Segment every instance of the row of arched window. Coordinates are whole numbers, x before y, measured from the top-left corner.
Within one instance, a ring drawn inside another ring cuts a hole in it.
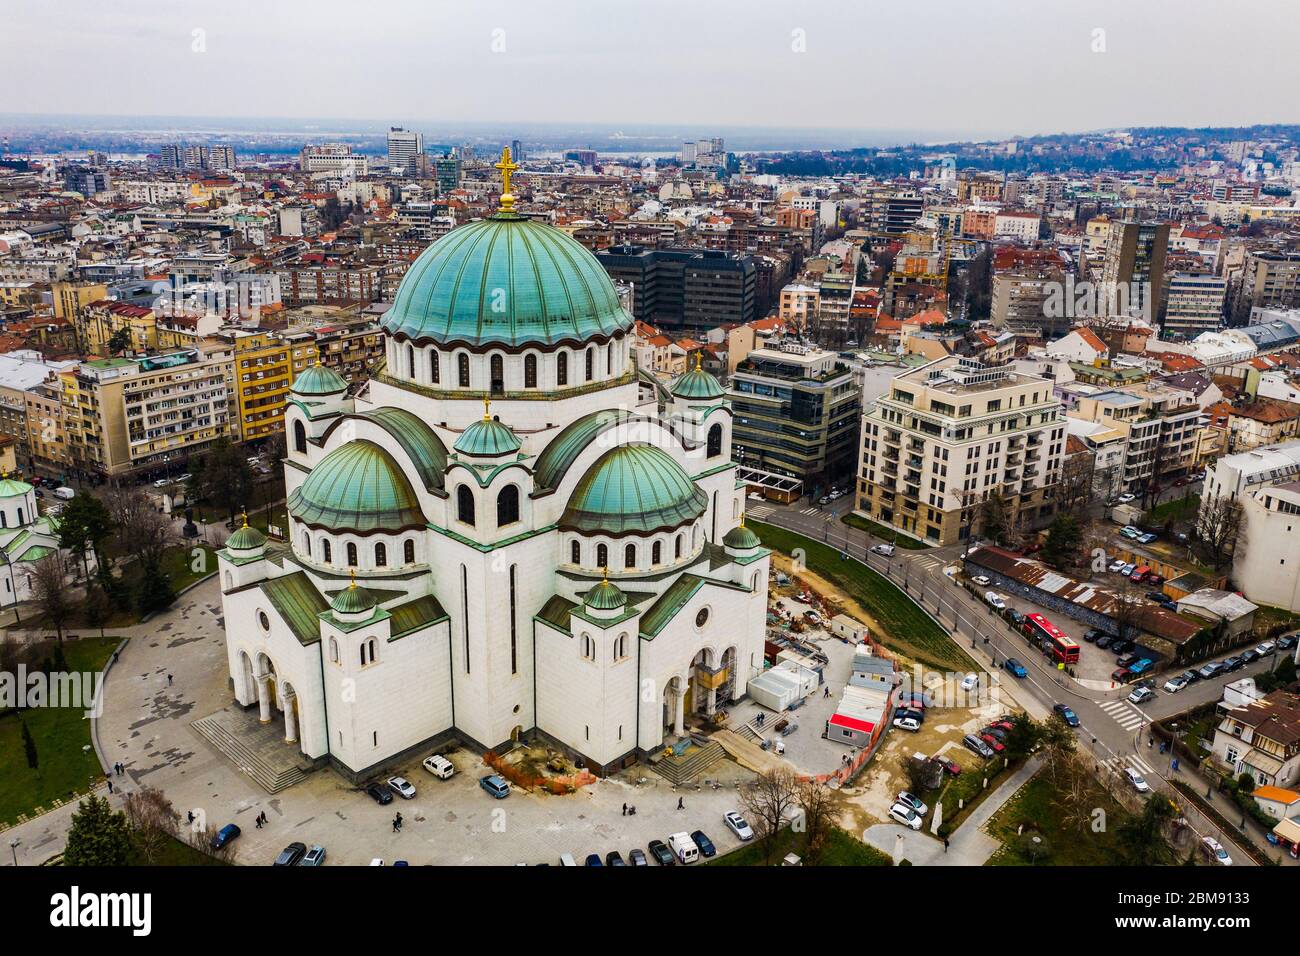
[[[304,532],[302,545],[304,555],[309,558],[314,558],[326,564],[333,564],[333,546],[328,538],[323,537],[314,545],[310,533]],[[376,542],[373,547],[373,562],[375,567],[388,567],[388,548],[384,542]],[[345,546],[346,567],[359,567],[359,550],[356,542],[348,542]],[[407,538],[403,543],[403,564],[414,564],[416,560],[415,541]]]
[[[611,341],[602,348],[591,344],[581,353],[583,380],[571,384],[595,381],[597,372],[598,354],[603,351],[603,374],[610,378],[614,375],[618,357],[615,341]],[[398,374],[413,381],[422,380],[420,355],[412,343],[401,346],[400,361],[393,362]],[[488,362],[488,392],[499,394],[505,391],[505,364],[503,353],[491,353]],[[473,386],[470,352],[458,350],[453,358],[455,387],[469,389]],[[523,355],[523,388],[528,389],[539,388],[538,353],[529,351]],[[433,385],[443,385],[442,355],[435,347],[422,350],[426,355],[428,382]],[[555,378],[558,388],[571,385],[569,351],[556,352]]]
[[[588,634],[583,633],[580,640],[580,652],[583,659],[593,662],[597,661],[597,648],[596,641]],[[612,661],[617,662],[627,658],[629,638],[626,633],[621,633],[615,639],[612,646]]]
[[[377,641],[374,637],[365,640],[360,644],[359,650],[361,667],[376,662]],[[330,636],[329,641],[329,655],[331,663],[340,663],[340,653],[337,638]]]
[[[666,540],[661,539],[643,543],[629,542],[621,546],[622,570],[634,570],[642,567],[641,560],[648,552],[650,568],[665,564],[665,550]],[[597,543],[594,550],[595,563],[589,566],[583,562],[583,545],[581,539],[575,538],[569,544],[569,559],[571,564],[585,567],[612,568],[610,545],[604,542]],[[677,562],[686,556],[688,546],[686,532],[680,531],[671,539],[672,561]],[[692,554],[698,545],[699,526],[692,528],[690,548]]]
[[[496,503],[496,526],[501,527],[520,521],[520,499],[518,485],[507,485],[498,493]],[[476,505],[474,495],[469,486],[462,484],[457,487],[457,518],[461,522],[472,526],[476,526]]]

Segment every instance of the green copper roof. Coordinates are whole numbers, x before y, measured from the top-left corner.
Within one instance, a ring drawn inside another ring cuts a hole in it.
[[[669,390],[674,397],[692,400],[713,400],[725,396],[725,391],[717,380],[712,374],[697,366],[686,372],[675,380]]]
[[[590,531],[649,533],[673,528],[697,518],[705,512],[707,498],[669,453],[653,446],[635,444],[614,448],[600,457],[579,482],[560,521],[560,528]]]
[[[7,478],[0,479],[0,498],[6,498],[22,496],[32,491],[32,486],[25,482],[12,478]]]
[[[648,420],[622,409],[604,409],[584,416],[567,426],[550,442],[537,459],[535,467],[535,487],[539,489],[555,489],[573,462],[592,442],[600,434],[606,430],[636,420]]]
[[[309,367],[296,377],[291,387],[292,392],[301,395],[330,395],[347,391],[348,383],[335,371],[322,365],[317,364]]]
[[[332,611],[343,614],[355,614],[369,611],[376,607],[378,602],[374,595],[368,590],[354,584],[343,590],[335,597],[330,606]]]
[[[658,634],[705,584],[705,579],[690,573],[683,573],[673,584],[669,586],[643,615],[640,624],[640,634],[652,638]]]
[[[366,440],[354,440],[330,452],[311,472],[304,483],[290,494],[287,507],[293,517],[309,525],[333,530],[366,533],[378,530],[396,530],[423,526],[427,523],[411,485],[393,458],[377,444]]]
[[[391,608],[391,627],[390,638],[395,639],[448,620],[449,616],[435,596],[425,595]]]
[[[238,529],[227,539],[226,548],[232,550],[252,550],[263,546],[267,540],[266,536],[256,528],[246,524]]]
[[[627,605],[627,597],[618,587],[607,580],[603,580],[588,591],[584,598],[584,605],[594,610],[615,610]]]
[[[473,457],[496,457],[516,453],[521,447],[521,442],[508,427],[494,419],[487,418],[474,422],[461,434],[454,444],[454,450],[461,454]]]
[[[262,582],[259,587],[302,644],[309,645],[319,640],[319,630],[318,615],[328,607],[324,597],[315,588],[305,572],[300,571]]]
[[[761,540],[754,532],[742,524],[728,531],[723,540],[723,544],[727,547],[739,550],[744,550],[761,546]]]
[[[444,476],[448,459],[448,451],[439,436],[419,417],[406,409],[394,407],[383,407],[369,411],[352,414],[340,419],[326,430],[323,438],[327,438],[343,420],[361,420],[373,423],[383,429],[398,443],[414,466],[426,489],[431,491],[444,489]]]
[[[474,345],[501,344],[509,346],[581,342],[629,328],[633,320],[622,308],[609,275],[592,254],[573,238],[551,227],[511,213],[502,213],[456,228],[428,248],[412,265],[400,284],[393,305],[380,320],[385,331],[421,342]]]

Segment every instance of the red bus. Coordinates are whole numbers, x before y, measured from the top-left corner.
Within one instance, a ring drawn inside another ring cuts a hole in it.
[[[1046,641],[1050,646],[1051,657],[1059,663],[1072,664],[1079,661],[1079,646],[1075,640],[1064,633],[1041,614],[1034,613],[1026,616],[1023,625],[1026,634],[1040,642]]]

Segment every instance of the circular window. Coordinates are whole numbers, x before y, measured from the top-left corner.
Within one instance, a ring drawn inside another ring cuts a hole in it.
[[[520,712],[520,705],[516,704],[513,708],[512,713],[517,714]]]
[[[709,617],[709,610],[706,608],[702,608],[697,614],[695,620],[695,626],[698,628],[703,628],[707,622]]]
[[[270,630],[270,619],[264,611],[258,610],[257,615],[258,623],[264,631],[269,632]]]

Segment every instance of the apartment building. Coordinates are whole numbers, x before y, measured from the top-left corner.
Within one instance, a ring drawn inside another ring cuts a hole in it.
[[[195,348],[135,359],[121,358],[97,359],[60,374],[67,460],[73,468],[112,477],[176,466],[220,437],[231,437],[230,408],[233,350],[226,348],[205,349]]]
[[[1022,336],[1039,337],[1046,341],[1066,334],[1070,329],[1072,321],[1069,308],[1063,308],[1064,273],[1058,269],[1037,268],[996,272],[992,281],[991,319],[994,325]]]
[[[1204,332],[1216,332],[1222,327],[1227,286],[1226,278],[1210,274],[1178,271],[1168,275],[1166,281],[1165,310],[1161,324],[1163,333],[1168,336],[1190,339]]]
[[[1111,223],[1102,266],[1103,291],[1097,303],[1097,314],[1102,316],[1117,315],[1140,316],[1155,321],[1162,303],[1166,253],[1168,244],[1169,227],[1167,223],[1153,222],[1121,221]]]
[[[384,355],[384,345],[382,332],[376,324],[367,321],[353,324],[324,326],[314,330],[315,345],[321,364],[336,371],[346,380],[354,384],[359,384],[367,380],[370,370]]]
[[[310,332],[282,333],[265,330],[226,329],[215,335],[216,340],[227,343],[232,354],[234,419],[231,429],[233,438],[242,441],[255,440],[283,430],[288,392],[296,376],[316,362],[319,353]]]
[[[1031,526],[1046,522],[1054,512],[1053,491],[1065,457],[1066,430],[1063,412],[1050,380],[1017,372],[1011,365],[986,365],[965,356],[950,356],[898,375],[864,416],[856,507],[861,514],[931,544],[950,545],[968,538],[983,501],[995,494],[1003,496],[1012,522]]]
[[[833,352],[792,344],[778,344],[755,349],[737,367],[727,388],[733,411],[733,459],[743,466],[804,481],[808,493],[828,486],[851,475],[861,407],[861,392],[850,369]]]
[[[1252,252],[1247,254],[1243,269],[1240,292],[1236,302],[1235,316],[1241,321],[1256,308],[1289,308],[1300,307],[1300,251],[1286,252]]]
[[[156,315],[151,308],[110,300],[99,300],[84,307],[74,319],[78,343],[84,352],[106,354],[110,351],[109,342],[120,332],[125,332],[127,339],[127,349],[136,352],[144,352],[157,349],[159,345]]]
[[[1070,418],[1103,426],[1123,436],[1123,458],[1110,482],[1111,491],[1139,493],[1153,480],[1163,480],[1187,473],[1195,462],[1202,419],[1200,406],[1188,392],[1154,382],[1146,382],[1119,389],[1106,389],[1079,396],[1077,406],[1068,412]]]

